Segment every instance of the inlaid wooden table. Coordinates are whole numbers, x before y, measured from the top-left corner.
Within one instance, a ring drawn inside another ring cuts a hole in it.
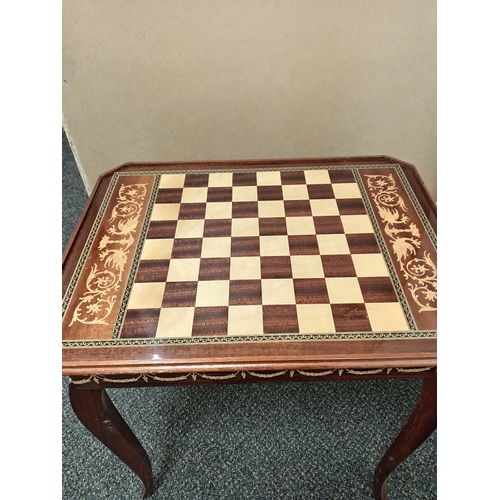
[[[145,451],[107,396],[104,388],[221,383],[282,382],[371,378],[422,377],[421,394],[409,419],[375,471],[373,487],[375,499],[387,498],[387,476],[436,429],[436,321],[437,309],[436,236],[437,208],[415,168],[401,161],[382,156],[374,157],[187,163],[128,163],[100,176],[63,256],[62,374],[70,377],[69,398],[79,420],[139,476],[144,485],[144,498],[154,490],[152,467]]]

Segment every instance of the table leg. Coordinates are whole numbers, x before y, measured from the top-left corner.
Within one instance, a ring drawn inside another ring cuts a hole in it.
[[[408,420],[380,462],[376,470],[373,483],[373,492],[375,500],[387,500],[387,481],[391,472],[407,458],[433,433],[437,426],[437,377],[423,378],[420,396]]]
[[[146,452],[127,424],[123,419],[115,407],[104,389],[100,388],[86,389],[80,389],[75,384],[70,382],[69,387],[69,399],[75,414],[84,426],[127,465],[143,482],[143,498],[147,498],[153,493],[154,485],[151,464]]]

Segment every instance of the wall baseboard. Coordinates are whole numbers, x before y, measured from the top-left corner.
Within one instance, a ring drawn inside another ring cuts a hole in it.
[[[62,118],[62,125],[65,132],[76,163],[77,167],[79,171],[86,191],[88,196],[90,196],[92,190],[91,189],[87,178],[84,171],[79,157],[75,146],[70,133],[63,113]]]

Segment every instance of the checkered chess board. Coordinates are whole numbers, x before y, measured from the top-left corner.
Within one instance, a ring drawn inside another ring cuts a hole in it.
[[[341,169],[295,169],[221,172],[163,173],[159,176],[144,231],[144,238],[136,252],[134,269],[123,304],[123,320],[116,329],[119,339],[162,339],[255,338],[273,335],[319,335],[330,336],[344,332],[405,332],[411,329],[397,289],[397,279],[390,269],[391,263],[382,251],[359,184],[351,168]]]

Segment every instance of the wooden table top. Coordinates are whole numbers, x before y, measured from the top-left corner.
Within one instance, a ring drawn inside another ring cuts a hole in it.
[[[100,177],[63,256],[63,282],[62,349],[63,375],[74,376],[203,373],[226,373],[231,371],[421,369],[436,367],[437,292],[436,255],[436,206],[414,167],[391,157],[372,157],[216,162],[127,163]]]

